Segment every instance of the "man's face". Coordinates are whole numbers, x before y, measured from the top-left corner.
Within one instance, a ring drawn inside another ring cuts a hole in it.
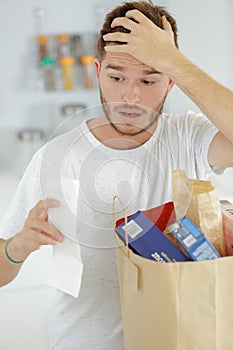
[[[100,65],[98,61],[96,63],[97,76],[99,81],[100,95],[106,117],[115,129],[122,134],[129,135],[136,135],[144,131],[154,130],[157,124],[158,117],[162,110],[167,95],[173,85],[167,76],[158,72],[152,68],[145,65],[138,61],[128,54],[122,53],[106,53],[106,54]]]

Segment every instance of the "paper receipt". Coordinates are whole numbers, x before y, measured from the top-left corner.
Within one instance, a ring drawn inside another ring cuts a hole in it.
[[[79,292],[81,284],[83,269],[83,264],[81,258],[80,248],[79,244],[64,236],[64,241],[56,244],[53,248],[53,253],[47,277],[47,284],[60,290],[74,297],[78,297]]]

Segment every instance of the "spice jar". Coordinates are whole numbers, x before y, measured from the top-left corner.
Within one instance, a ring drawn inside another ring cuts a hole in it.
[[[66,34],[59,34],[58,36],[57,34],[57,38],[58,56],[60,58],[65,57],[69,57],[71,56],[70,43],[70,35]]]
[[[94,63],[95,57],[94,55],[83,55],[81,58],[82,67],[83,71],[83,84],[84,88],[91,89],[95,87],[96,80]]]
[[[75,61],[74,57],[70,56],[71,57],[64,57],[60,58],[60,63],[62,70],[63,89],[66,90],[70,90],[74,89],[74,65]]]
[[[47,45],[48,41],[48,37],[44,35],[42,35],[37,37],[38,53],[38,57],[40,62],[41,62],[43,58],[48,56],[48,50]]]
[[[56,89],[55,72],[55,65],[56,61],[54,58],[50,57],[45,57],[42,59],[43,75],[44,89],[47,91],[52,91]]]
[[[78,34],[74,34],[76,35],[72,35],[71,40],[71,55],[75,57],[77,65],[78,64],[80,64],[80,59],[82,55],[83,57],[84,52],[84,48],[82,43],[81,36]]]

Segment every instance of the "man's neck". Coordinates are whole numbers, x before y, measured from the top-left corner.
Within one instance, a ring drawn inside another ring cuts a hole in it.
[[[122,150],[133,149],[138,147],[148,141],[156,129],[157,127],[157,122],[150,127],[149,129],[135,135],[124,134],[116,130],[112,124],[108,121],[104,114],[87,122],[87,125],[90,131],[94,136],[97,139],[106,146],[110,148]]]

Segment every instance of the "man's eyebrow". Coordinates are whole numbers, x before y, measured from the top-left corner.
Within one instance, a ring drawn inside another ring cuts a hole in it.
[[[147,75],[154,74],[160,74],[162,73],[154,69],[145,69],[147,70],[143,70],[143,74]]]
[[[119,65],[110,63],[106,67],[106,69],[112,69],[120,71],[124,71],[125,69],[124,67]],[[154,69],[146,69],[141,72],[145,75],[156,74],[161,74],[160,72]]]
[[[106,69],[112,69],[120,71],[124,71],[126,69],[123,67],[118,65],[112,64],[108,64],[106,67]]]

